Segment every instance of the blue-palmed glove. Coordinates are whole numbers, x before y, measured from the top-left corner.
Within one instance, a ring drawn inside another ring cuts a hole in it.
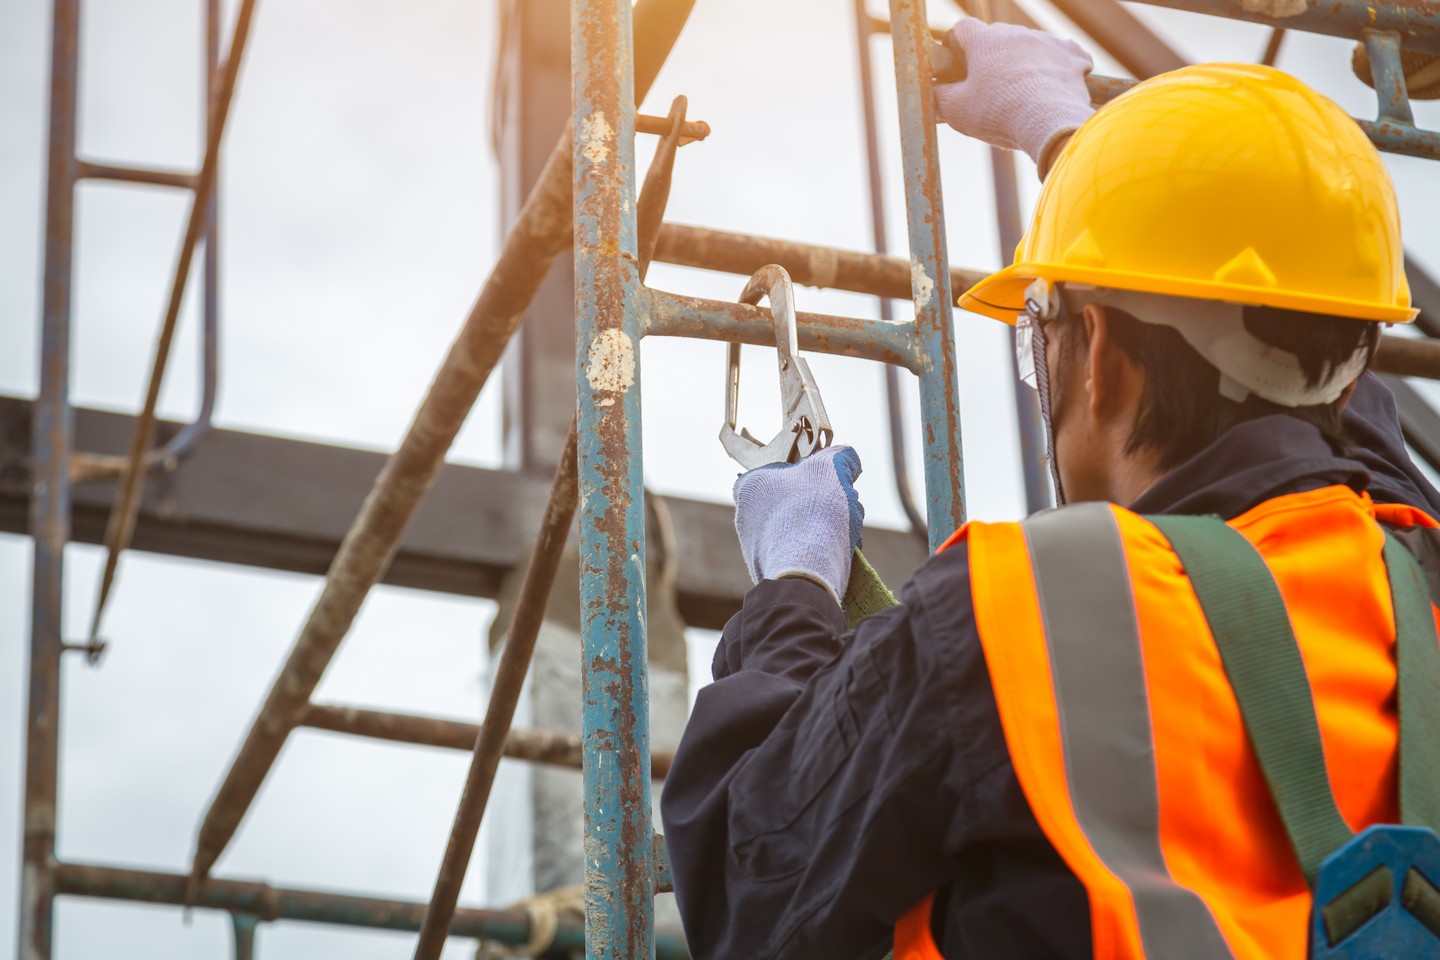
[[[852,556],[860,544],[864,511],[853,484],[862,470],[858,454],[848,446],[828,447],[795,464],[772,464],[743,473],[734,484],[737,535],[753,582],[798,575],[825,587],[839,604],[849,580]]]
[[[1094,113],[1085,79],[1094,66],[1090,55],[1075,43],[1036,30],[1009,24],[987,24],[975,19],[963,19],[947,34],[946,44],[965,63],[965,79],[933,87],[938,117],[960,132],[999,147],[1022,150],[1035,161],[1043,176],[1055,147]]]

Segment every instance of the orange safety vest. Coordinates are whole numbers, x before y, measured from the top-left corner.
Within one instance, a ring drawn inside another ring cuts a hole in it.
[[[968,542],[974,612],[1010,755],[1025,796],[1043,832],[1088,891],[1096,960],[1155,958],[1267,960],[1305,956],[1311,896],[1258,764],[1203,611],[1169,541],[1145,518],[1112,504],[1078,504],[1015,523],[969,523],[945,543]],[[1397,821],[1397,744],[1395,630],[1379,525],[1437,527],[1436,521],[1413,507],[1377,505],[1343,485],[1268,500],[1229,523],[1255,546],[1276,580],[1298,642],[1315,703],[1328,771],[1340,812],[1352,829]],[[942,960],[930,932],[933,895],[912,909],[896,926],[894,960]]]

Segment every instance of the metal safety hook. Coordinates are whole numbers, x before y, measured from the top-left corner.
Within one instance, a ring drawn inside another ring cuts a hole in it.
[[[726,421],[720,432],[720,439],[728,454],[745,468],[750,469],[773,463],[794,463],[830,444],[833,434],[821,397],[807,363],[797,352],[798,337],[792,285],[789,275],[781,266],[772,264],[760,268],[750,279],[740,297],[740,302],[755,305],[764,297],[769,299],[776,344],[781,391],[782,429],[767,443],[762,443],[743,428],[737,428],[740,358],[741,345],[736,342],[729,343],[726,394]]]

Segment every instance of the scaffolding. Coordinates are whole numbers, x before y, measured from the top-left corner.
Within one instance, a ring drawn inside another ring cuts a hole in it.
[[[882,320],[799,313],[800,348],[867,359],[912,372],[919,382],[925,515],[910,499],[900,439],[897,380],[888,381],[897,479],[907,514],[932,550],[965,520],[958,381],[952,321],[953,294],[979,275],[949,264],[930,83],[942,63],[923,0],[890,0],[888,21],[854,0],[875,252],[862,253],[663,223],[676,149],[709,135],[678,97],[665,118],[637,112],[688,16],[694,0],[572,0],[573,113],[401,443],[385,464],[329,565],[323,589],[200,824],[189,876],[57,861],[55,847],[61,655],[68,648],[99,652],[95,625],[87,644],[67,645],[60,629],[64,545],[71,539],[72,483],[98,476],[119,477],[104,539],[109,551],[97,622],[119,557],[135,533],[147,473],[178,470],[208,431],[215,391],[217,169],[220,144],[255,3],[243,0],[225,60],[219,59],[219,0],[206,0],[210,91],[204,160],[197,175],[114,166],[78,158],[75,149],[79,0],[54,0],[40,393],[34,404],[27,494],[34,560],[19,957],[51,958],[54,900],[64,894],[226,910],[234,920],[236,957],[250,958],[257,924],[282,919],[420,931],[415,957],[436,957],[448,935],[523,945],[533,923],[525,911],[460,909],[456,900],[501,756],[582,768],[584,789],[585,922],[560,921],[552,947],[594,958],[683,957],[684,942],[654,929],[653,895],[670,887],[664,844],[652,825],[651,786],[670,761],[650,748],[647,687],[645,510],[641,476],[639,343],[646,336],[687,337],[762,345],[774,344],[769,313],[758,307],[664,292],[643,283],[651,259],[743,274],[777,262],[799,282],[879,296]],[[312,703],[311,696],[373,585],[383,580],[458,431],[505,349],[552,261],[568,248],[574,250],[577,414],[552,485],[484,720],[480,726]],[[429,904],[272,887],[211,876],[290,734],[301,727],[472,750],[472,763]],[[143,412],[134,424],[129,456],[116,458],[77,451],[68,377],[75,184],[86,177],[158,184],[192,191],[193,202]],[[1440,9],[1432,4],[1345,1],[1275,5],[1227,0],[1140,0],[1145,3],[1265,24],[1274,30],[1264,58],[1272,61],[1285,31],[1301,30],[1354,39],[1366,49],[1378,98],[1377,116],[1357,121],[1381,150],[1440,160],[1440,135],[1414,125],[1400,52],[1440,55]],[[511,728],[514,711],[567,535],[579,513],[584,727],[579,735]],[[196,422],[155,450],[155,405],[192,257],[204,241],[204,400]],[[887,257],[870,52],[870,39],[883,32],[892,39],[909,257]],[[1055,0],[1055,5],[1140,78],[1182,65],[1180,58],[1115,0]],[[1389,374],[1440,378],[1440,343],[1387,336],[1374,365]],[[1392,378],[1408,440],[1432,466],[1440,466],[1440,421],[1411,388]],[[1014,167],[1008,153],[991,155],[1001,245],[1012,249],[1020,231]],[[1036,420],[1021,410],[1028,504],[1045,503]],[[1424,334],[1440,336],[1440,300],[1433,284],[1412,268]],[[634,143],[639,132],[663,138],[637,197]],[[1032,24],[1014,0],[974,1],[974,15]],[[1091,96],[1102,104],[1135,81],[1095,76]],[[888,300],[910,300],[914,318],[896,321]]]

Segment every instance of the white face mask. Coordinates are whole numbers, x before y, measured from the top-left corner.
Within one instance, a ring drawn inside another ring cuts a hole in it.
[[[1277,405],[1291,408],[1331,404],[1362,374],[1370,355],[1365,345],[1358,346],[1350,358],[1333,368],[1321,382],[1310,387],[1296,355],[1261,341],[1244,326],[1244,304],[1203,300],[1068,284],[1062,294],[1068,299],[1121,309],[1142,322],[1170,327],[1180,333],[1190,346],[1220,372],[1220,395],[1239,403],[1253,394]]]
[[[1219,371],[1219,394],[1238,403],[1254,394],[1277,405],[1291,408],[1332,403],[1364,372],[1370,352],[1362,345],[1315,386],[1308,385],[1297,356],[1255,338],[1244,326],[1245,305],[1069,284],[1064,291],[1044,280],[1035,280],[1026,290],[1026,311],[1017,317],[1016,334],[1017,365],[1020,379],[1039,393],[1048,457],[1058,505],[1065,503],[1055,458],[1045,346],[1044,324],[1067,313],[1067,300],[1112,307],[1145,322],[1174,328],[1196,352]]]

